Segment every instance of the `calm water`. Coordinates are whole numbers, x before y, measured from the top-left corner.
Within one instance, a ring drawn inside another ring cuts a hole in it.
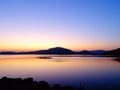
[[[0,55],[0,78],[4,76],[5,76],[13,78],[25,78],[30,77],[34,78],[34,80],[38,81],[43,80],[47,81],[50,85],[56,84],[67,85],[71,85],[76,87],[80,86],[79,85],[81,81],[82,85],[87,89],[85,90],[100,90],[104,89],[108,90],[120,90],[120,62],[114,60],[114,58],[102,57],[80,57],[72,55],[71,56],[53,55]],[[51,59],[43,59],[37,58],[42,56],[49,56],[53,58]]]

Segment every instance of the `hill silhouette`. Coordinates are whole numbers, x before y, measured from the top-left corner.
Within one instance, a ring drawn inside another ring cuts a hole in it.
[[[49,54],[50,53],[61,54],[73,54],[74,52],[72,50],[60,47],[54,47],[56,48],[51,48],[47,50]]]
[[[109,51],[107,51],[103,54],[107,55],[120,57],[120,48],[112,50]]]
[[[51,48],[47,50],[40,50],[31,52],[31,53],[38,54],[74,54],[74,50],[73,52],[72,50],[60,47],[53,47],[55,48]]]
[[[116,56],[120,56],[120,48],[108,51],[102,50],[95,50],[87,51],[89,50],[77,51],[73,51],[69,49],[61,47],[53,47],[55,48],[50,48],[46,50],[38,50],[34,51],[22,52],[15,52],[11,51],[7,52],[8,51],[4,52],[0,52],[0,54],[4,54],[2,55],[6,54],[4,55],[18,54],[77,54],[92,55],[105,55]]]
[[[83,54],[88,55],[93,54],[91,52],[87,50],[82,50],[84,51],[75,52],[78,54]]]
[[[93,50],[89,52],[93,53],[92,54],[96,55],[100,55],[104,54],[105,50]]]

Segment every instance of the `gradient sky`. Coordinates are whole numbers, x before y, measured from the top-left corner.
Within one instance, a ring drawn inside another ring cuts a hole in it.
[[[0,50],[3,51],[13,50],[16,51],[44,49],[49,49],[47,48],[59,46],[67,48],[74,50],[81,50],[86,49],[90,50],[94,49],[112,49],[120,47],[120,0],[0,0]]]

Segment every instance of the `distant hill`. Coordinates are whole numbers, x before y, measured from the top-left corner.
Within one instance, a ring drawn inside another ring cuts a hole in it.
[[[16,52],[8,51],[6,52],[0,52],[0,54],[9,54],[7,55],[12,54],[16,54]]]
[[[6,52],[8,51],[4,52],[0,52],[1,55],[5,55],[20,54],[77,54],[92,55],[106,55],[115,56],[119,56],[120,58],[120,48],[108,51],[100,50],[94,50],[90,51],[86,50],[76,52],[66,48],[60,47],[53,47],[55,48],[50,48],[46,50],[39,50],[35,51],[21,52],[16,52],[10,51]]]
[[[93,54],[98,54],[96,55],[104,54],[106,52],[103,50],[91,50],[93,51],[89,51]]]
[[[104,54],[106,55],[117,56],[119,56],[120,58],[120,48],[116,49],[108,51],[107,50]]]
[[[103,50],[93,50],[91,51],[85,50],[81,51],[75,53],[79,54],[92,55],[100,55],[104,54],[105,51]]]
[[[35,51],[23,52],[0,52],[0,54],[4,54],[2,55],[6,54],[5,55],[18,54],[75,54],[73,50],[72,52],[72,50],[60,47],[53,47],[55,48],[51,48],[47,50],[39,50]]]
[[[91,52],[87,50],[83,50],[83,51],[76,52],[76,54],[80,54],[89,55],[93,54]]]
[[[54,47],[56,48],[51,48],[47,50],[49,54],[50,53],[61,54],[73,54],[74,52],[72,50],[60,47]]]
[[[74,50],[73,52],[72,50],[60,47],[54,47],[56,48],[51,48],[47,50],[43,50],[35,51],[32,53],[41,54],[74,54]]]

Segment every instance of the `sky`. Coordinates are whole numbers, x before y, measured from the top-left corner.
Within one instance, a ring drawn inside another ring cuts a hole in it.
[[[63,47],[74,50],[87,50],[106,49],[104,50],[114,49],[120,47],[120,0],[0,0],[0,51],[25,51],[47,49],[53,47],[59,47],[57,46]]]

